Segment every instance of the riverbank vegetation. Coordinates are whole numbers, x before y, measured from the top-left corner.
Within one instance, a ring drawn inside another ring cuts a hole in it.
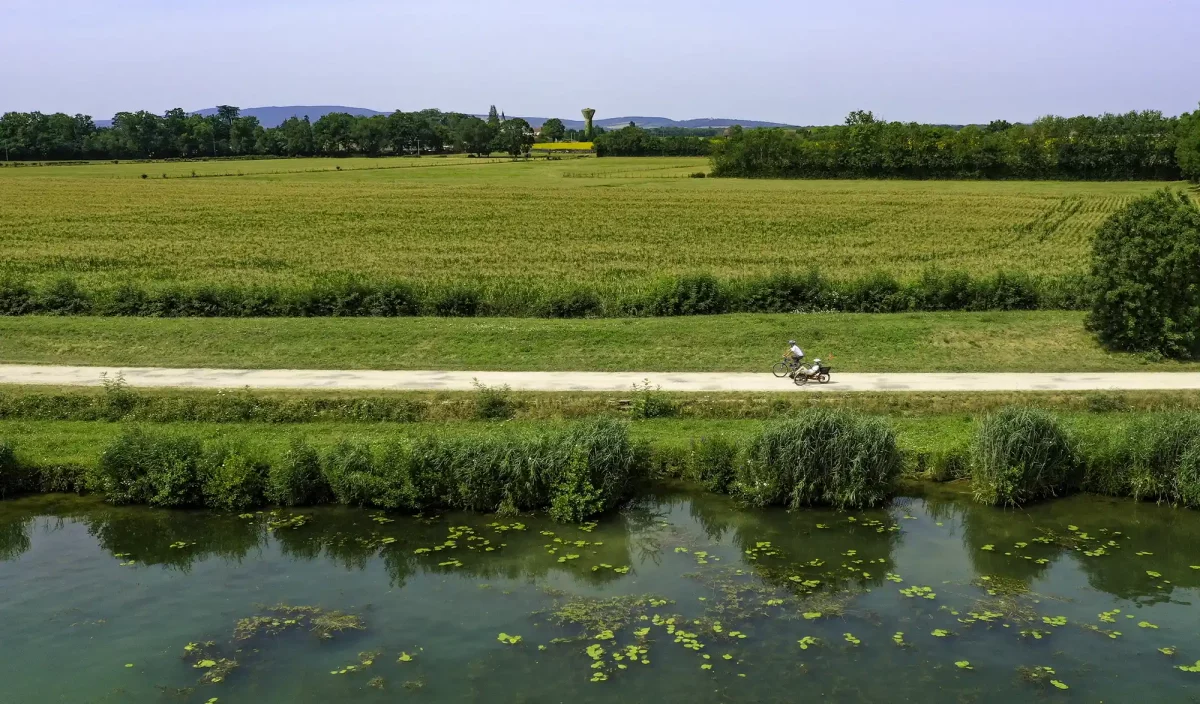
[[[769,421],[662,419],[626,423],[610,418],[570,423],[537,421],[405,423],[310,423],[302,425],[182,423],[142,424],[53,421],[0,421],[0,438],[7,439],[5,491],[103,491],[123,500],[170,505],[234,506],[326,500],[408,511],[439,507],[492,511],[554,509],[554,497],[565,491],[575,514],[601,511],[649,480],[680,476],[755,505],[854,507],[876,505],[891,495],[901,475],[915,479],[966,482],[982,503],[1012,506],[1082,491],[1200,508],[1200,412],[1179,410],[1148,412],[1052,412],[1021,408],[988,415],[866,415],[843,409],[808,408]]]
[[[895,417],[978,415],[1015,405],[1065,413],[1119,413],[1200,410],[1200,390],[972,392],[842,392],[800,393],[788,392],[667,392],[646,384],[620,392],[557,392],[515,391],[505,387],[482,387],[474,391],[351,391],[248,389],[131,388],[118,374],[99,387],[0,386],[0,421],[86,421],[154,423],[249,423],[283,425],[322,423],[360,424],[457,422],[483,420],[526,421],[578,420],[596,416],[642,420],[673,419],[683,421],[767,420],[814,408],[839,408]]]
[[[345,436],[320,451],[295,434],[283,453],[233,435],[208,439],[184,427],[127,426],[105,444],[97,459],[84,465],[23,461],[8,448],[2,453],[5,493],[73,490],[102,492],[110,503],[243,510],[265,504],[306,505],[330,502],[412,512],[441,509],[459,509],[506,514],[545,510],[556,520],[577,522],[612,509],[666,464],[646,441],[632,442],[626,424],[601,418],[569,425],[496,427],[462,433],[389,433],[374,442]],[[817,410],[770,424],[725,459],[738,463],[722,490],[761,506],[831,505],[841,508],[876,506],[894,493],[901,465],[893,431],[880,421],[846,411]]]

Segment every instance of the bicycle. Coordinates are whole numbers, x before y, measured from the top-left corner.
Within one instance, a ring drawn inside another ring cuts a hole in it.
[[[800,368],[801,364],[800,360],[791,357],[787,357],[773,364],[772,369],[773,375],[777,378],[782,378],[786,376],[791,376]]]

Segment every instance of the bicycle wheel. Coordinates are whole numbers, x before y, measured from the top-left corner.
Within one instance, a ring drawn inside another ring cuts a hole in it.
[[[799,386],[802,386],[806,384],[809,378],[807,374],[801,371],[796,374],[794,378],[794,383]]]
[[[822,384],[828,383],[830,378],[828,373],[820,373],[817,378],[818,382]]]
[[[787,375],[789,371],[788,365],[783,361],[779,361],[774,364],[772,368],[772,372],[775,377],[781,378]]]

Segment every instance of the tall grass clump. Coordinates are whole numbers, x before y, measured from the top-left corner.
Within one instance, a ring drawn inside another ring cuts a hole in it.
[[[792,508],[816,504],[845,508],[871,507],[882,503],[893,494],[895,482],[902,470],[902,461],[892,429],[882,420],[843,410],[812,409],[792,418],[771,424],[751,443],[746,460],[738,466],[733,492],[755,506],[783,505]]]
[[[103,451],[98,462],[94,484],[101,488],[109,502],[119,504],[146,504],[163,507],[191,507],[204,505],[204,479],[202,470],[203,454],[201,444],[197,439],[164,432],[152,432],[137,428],[126,430]]]
[[[1141,418],[1129,426],[1126,442],[1129,453],[1129,493],[1138,500],[1149,499],[1157,502],[1199,505],[1194,502],[1189,504],[1186,497],[1195,497],[1199,489],[1194,456],[1200,446],[1200,414],[1180,412],[1149,415]]]
[[[685,469],[687,478],[702,485],[706,490],[717,493],[728,493],[735,479],[740,451],[738,443],[722,435],[701,437],[694,444]]]
[[[303,506],[320,504],[329,501],[332,492],[322,470],[320,454],[315,449],[300,439],[294,439],[280,461],[272,464],[268,472],[265,496],[270,502],[285,506]]]
[[[564,522],[575,522],[611,510],[632,491],[635,484],[641,477],[644,469],[638,461],[638,454],[630,440],[627,425],[613,419],[602,418],[574,425],[564,436],[548,484],[550,488],[549,512],[553,519]]]
[[[990,505],[1015,506],[1065,493],[1072,487],[1078,465],[1077,453],[1071,440],[1053,415],[1038,409],[1011,407],[985,417],[979,427],[972,449],[972,481],[975,500]]]

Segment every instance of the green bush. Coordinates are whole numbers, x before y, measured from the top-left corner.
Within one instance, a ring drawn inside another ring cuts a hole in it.
[[[11,445],[0,439],[0,500],[5,498],[29,490],[26,470],[20,464]]]
[[[1129,473],[1129,492],[1135,499],[1151,499],[1158,502],[1175,503],[1183,502],[1186,489],[1184,485],[1183,459],[1193,445],[1200,443],[1200,413],[1167,413],[1141,417],[1129,426],[1126,442],[1130,454]]]
[[[1072,442],[1053,415],[1037,409],[1010,407],[989,415],[980,424],[972,449],[972,483],[976,500],[990,505],[1016,506],[1065,493],[1073,486],[1078,465],[1077,454]]]
[[[633,385],[633,397],[629,406],[631,418],[640,420],[671,417],[678,413],[678,407],[666,394],[662,393],[660,387],[652,386],[647,378],[642,383]]]
[[[270,502],[285,506],[305,506],[326,503],[331,497],[331,491],[322,469],[319,453],[306,443],[297,439],[291,445],[280,461],[272,465],[269,470],[265,495]]]
[[[384,481],[377,470],[371,447],[365,443],[346,440],[342,440],[329,451],[325,458],[324,465],[325,477],[337,502],[348,505],[359,506],[369,506],[373,504],[375,497],[383,493]]]
[[[268,463],[243,447],[233,447],[221,446],[206,453],[203,470],[204,480],[203,492],[205,505],[210,508],[241,511],[262,505],[265,499],[269,469]]]
[[[717,435],[700,438],[694,445],[689,459],[688,478],[701,484],[706,490],[718,493],[728,493],[735,478],[739,453],[739,447],[737,443],[724,436]]]
[[[475,418],[481,420],[500,420],[512,418],[515,413],[516,408],[511,396],[511,389],[506,385],[489,387],[473,379],[473,385],[477,392],[475,399]]]
[[[1156,352],[1170,358],[1190,358],[1200,354],[1200,210],[1187,194],[1166,189],[1134,201],[1110,217],[1098,230],[1094,239],[1091,270],[1096,290],[1088,324],[1105,346],[1124,351]]]
[[[549,509],[551,517],[561,522],[578,522],[591,516],[611,510],[631,492],[634,486],[644,475],[645,468],[637,463],[638,454],[629,439],[627,426],[612,419],[601,418],[574,425],[561,441],[561,448],[551,469],[552,477],[547,483],[551,492]]]
[[[739,465],[733,492],[755,506],[783,505],[792,508],[815,504],[829,505],[841,508],[860,508],[878,505],[893,495],[896,480],[902,470],[902,459],[892,430],[881,420],[844,410],[810,409],[795,417],[771,424],[750,444],[747,460]]]
[[[190,507],[203,505],[202,449],[198,439],[134,428],[125,431],[104,450],[97,465],[95,482],[104,492],[108,501],[117,504],[140,503],[164,507]]]

